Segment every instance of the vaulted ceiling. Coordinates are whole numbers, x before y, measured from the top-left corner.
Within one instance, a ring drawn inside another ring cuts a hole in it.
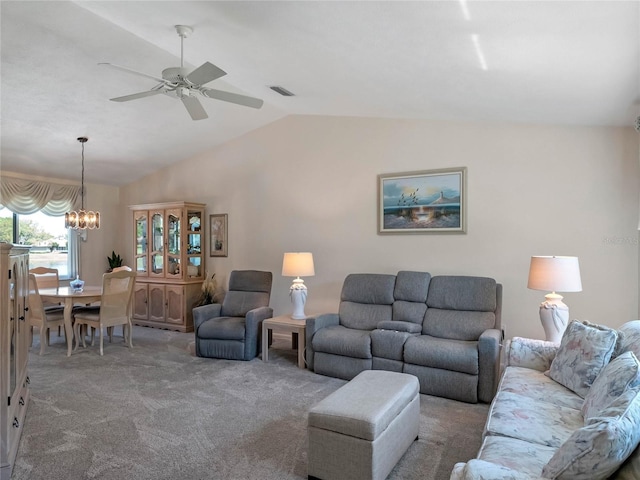
[[[1,170],[57,178],[80,179],[78,135],[90,137],[85,152],[86,181],[114,185],[126,184],[167,165],[195,155],[287,115],[300,114],[586,126],[632,126],[640,111],[640,1],[477,1],[473,0],[364,2],[358,1],[5,1],[1,2]],[[193,122],[179,100],[161,94],[121,104],[108,99],[147,90],[158,84],[150,79],[97,65],[102,62],[118,64],[159,78],[163,68],[180,65],[180,40],[173,26],[178,24],[193,26],[194,33],[184,40],[185,67],[194,68],[208,60],[228,73],[205,86],[264,99],[264,106],[258,110],[212,99],[200,99],[210,118]],[[285,98],[268,87],[278,84],[296,95]]]

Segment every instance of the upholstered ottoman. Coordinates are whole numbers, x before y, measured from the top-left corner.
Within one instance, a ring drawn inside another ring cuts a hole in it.
[[[308,416],[308,477],[312,479],[333,480],[380,480],[385,479],[414,440],[418,437],[420,418],[419,382],[415,376],[401,373],[376,370],[368,370],[359,374],[348,383],[321,401],[310,410]]]

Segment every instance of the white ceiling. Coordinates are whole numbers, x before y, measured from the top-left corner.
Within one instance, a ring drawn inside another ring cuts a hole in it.
[[[80,146],[75,137],[88,136],[85,150],[86,181],[120,186],[290,114],[330,115],[574,125],[631,126],[640,112],[640,1],[415,1],[411,2],[265,1],[5,1],[1,1],[1,170],[76,180],[80,178]],[[180,41],[173,26],[177,24],[193,26],[194,34],[185,40],[185,64],[194,68],[208,60],[228,73],[206,86],[262,98],[265,105],[259,110],[202,98],[209,119],[192,121],[180,101],[160,95],[120,104],[107,99],[154,88],[154,81],[97,65],[100,61],[119,64],[157,77],[168,66],[179,66]],[[277,84],[297,94],[285,98],[267,88]],[[473,35],[487,64],[484,70]]]

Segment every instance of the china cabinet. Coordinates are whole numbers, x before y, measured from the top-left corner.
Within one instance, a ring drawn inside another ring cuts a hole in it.
[[[29,379],[27,369],[29,338],[30,334],[27,321],[28,305],[28,248],[0,242],[0,366],[0,480],[6,480],[10,478],[22,431],[29,399]]]
[[[205,230],[204,231],[205,204],[185,202],[173,202],[130,206],[133,213],[133,229],[134,233],[133,250],[134,263],[137,274],[134,296],[134,324],[187,332],[194,330],[191,311],[199,296],[204,278]]]

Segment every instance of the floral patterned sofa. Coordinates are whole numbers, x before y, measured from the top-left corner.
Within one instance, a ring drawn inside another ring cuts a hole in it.
[[[588,480],[608,479],[623,480],[640,479],[640,365],[640,321],[636,320],[625,324],[617,330],[584,322],[573,321],[569,324],[560,344],[515,337],[505,347],[506,366],[495,397],[490,408],[483,435],[483,442],[477,457],[465,463],[455,464],[450,480],[520,480],[565,479]]]

